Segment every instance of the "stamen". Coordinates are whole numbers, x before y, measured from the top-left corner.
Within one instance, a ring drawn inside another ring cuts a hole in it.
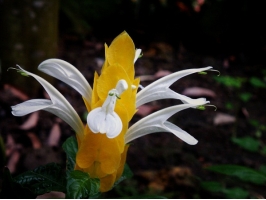
[[[196,109],[203,110],[207,109],[205,108],[206,106],[213,107],[215,108],[214,112],[215,110],[216,112],[217,108],[215,105],[199,105],[201,106],[197,106]]]
[[[141,89],[145,89],[144,88],[143,86],[139,84],[139,86],[137,86]]]

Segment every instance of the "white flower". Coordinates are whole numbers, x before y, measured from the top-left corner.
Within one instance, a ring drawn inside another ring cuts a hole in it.
[[[102,107],[99,107],[93,110],[88,114],[87,121],[88,125],[93,133],[99,133],[106,134],[108,138],[113,138],[115,137],[121,132],[122,128],[122,122],[120,118],[115,111],[114,111],[117,98],[120,98],[120,96],[128,87],[128,86],[125,80],[120,80],[117,84],[116,88],[109,91],[108,95]]]
[[[125,142],[128,143],[135,139],[148,134],[156,132],[171,132],[187,143],[192,145],[197,143],[197,140],[186,132],[170,122],[166,121],[169,117],[182,110],[189,108],[194,108],[210,103],[204,98],[192,99],[184,95],[179,94],[173,91],[168,87],[174,83],[174,82],[187,75],[194,73],[210,70],[213,67],[207,67],[203,68],[183,70],[164,77],[152,83],[140,91],[137,95],[137,107],[142,105],[151,101],[169,98],[180,99],[184,104],[169,107],[154,113],[140,120],[129,128],[125,136]],[[42,99],[36,99],[27,101],[12,107],[12,114],[16,116],[21,116],[40,110],[46,110],[58,116],[71,126],[81,139],[84,133],[84,126],[81,120],[73,108],[61,94],[50,84],[40,77],[25,70],[19,67],[22,72],[35,78],[42,85],[49,95],[52,100]],[[97,133],[106,133],[107,137],[112,138],[116,137],[122,129],[122,125],[121,120],[118,115],[114,112],[115,104],[117,99],[124,90],[128,89],[128,85],[122,79],[114,89],[110,90],[103,105],[91,111],[88,115],[87,122],[92,132]],[[91,103],[92,91],[91,87],[81,73],[72,65],[62,60],[56,59],[48,59],[40,64],[38,68],[42,71],[50,75],[63,81],[73,88],[76,89],[89,104]],[[136,52],[134,62],[136,61],[140,54],[141,50],[137,49]],[[132,84],[131,89],[136,88]]]

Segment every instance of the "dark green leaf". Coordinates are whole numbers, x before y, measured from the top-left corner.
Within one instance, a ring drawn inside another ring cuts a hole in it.
[[[3,199],[23,199],[21,198],[30,199],[34,199],[38,196],[36,195],[28,189],[23,187],[19,184],[15,182],[11,176],[8,168],[6,167],[5,167],[3,172],[2,189],[1,187],[0,198]]]
[[[74,170],[74,168],[76,161],[76,154],[78,150],[78,146],[77,142],[76,137],[72,136],[73,137],[70,137],[66,140],[62,146],[62,147],[66,153],[67,159],[67,168],[68,172]]]
[[[249,196],[249,192],[241,188],[237,187],[236,188],[224,189],[223,192],[226,196],[227,198],[232,199],[245,199]]]
[[[125,164],[123,173],[121,177],[115,182],[114,187],[122,181],[128,178],[130,178],[134,175],[133,174],[131,170],[127,164]]]
[[[266,88],[266,83],[261,80],[260,79],[256,77],[251,77],[253,78],[249,78],[251,79],[249,80],[251,84],[255,87],[264,88]]]
[[[97,194],[99,194],[100,183],[99,179],[91,178],[90,177],[88,174],[81,171],[76,170],[70,172],[68,177],[67,178],[67,194],[66,198],[73,198],[77,199],[84,198],[91,198],[97,196]]]
[[[231,141],[236,144],[245,149],[252,152],[258,152],[260,145],[260,141],[251,137],[247,136],[246,137],[238,138],[231,138]]]
[[[266,165],[262,165],[261,167],[260,165],[259,171],[266,176]]]
[[[201,183],[201,187],[206,190],[213,192],[222,192],[223,188],[224,189],[223,185],[219,182],[211,181],[204,181],[202,182]]]
[[[266,176],[263,174],[250,168],[244,167],[245,166],[231,165],[217,165],[206,168],[206,169],[223,174],[237,177],[238,178],[243,181],[245,181],[257,184],[264,184],[266,181]]]
[[[243,92],[245,93],[241,93],[239,96],[239,97],[243,102],[247,102],[251,99],[252,95],[251,93]]]
[[[51,163],[44,166],[41,166],[33,170],[29,171],[26,172],[16,177],[15,177],[14,181],[24,187],[27,188],[35,194],[40,195],[51,191],[55,191],[66,192],[66,184],[65,173],[61,166],[61,165],[55,163]]]

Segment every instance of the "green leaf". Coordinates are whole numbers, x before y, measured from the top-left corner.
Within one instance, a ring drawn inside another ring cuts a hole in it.
[[[14,181],[10,174],[10,172],[8,168],[6,166],[3,171],[3,175],[2,186],[0,194],[0,199],[23,199],[21,198],[30,199],[34,199],[38,196],[36,195],[28,189],[23,187],[19,184]]]
[[[202,182],[201,183],[201,187],[206,190],[213,192],[222,192],[223,188],[224,189],[223,185],[219,182],[211,181],[204,181]]]
[[[262,165],[261,167],[260,165],[259,171],[266,176],[266,165]]]
[[[75,165],[76,161],[76,154],[78,150],[78,146],[77,142],[76,137],[72,136],[73,137],[69,137],[63,144],[62,147],[66,153],[67,159],[67,173],[69,173],[69,172],[74,170]]]
[[[244,188],[234,187],[236,188],[225,189],[222,191],[226,196],[227,198],[232,199],[245,199],[249,196],[249,192],[243,189]]]
[[[27,188],[35,194],[40,195],[51,191],[55,191],[66,192],[66,184],[65,173],[61,166],[61,165],[55,163],[51,163],[44,166],[41,166],[33,170],[29,171],[26,172],[14,178],[14,181],[24,187]]]
[[[121,176],[115,183],[113,187],[114,187],[124,180],[128,178],[130,178],[134,175],[133,174],[131,170],[127,164],[125,164],[124,169],[124,170]]]
[[[225,105],[226,109],[231,110],[234,108],[233,104],[231,102],[227,102]]]
[[[205,181],[200,183],[202,188],[211,192],[219,192],[225,194],[226,198],[235,199],[240,198],[244,199],[248,197],[249,193],[245,190],[241,188],[237,187],[235,188],[231,188],[229,189],[224,187],[220,182],[210,181]]]
[[[235,137],[231,138],[231,141],[236,144],[245,149],[252,152],[258,152],[259,150],[260,145],[260,141],[251,137],[247,136],[246,137],[238,138]]]
[[[251,93],[245,92],[243,94],[242,92],[239,96],[239,97],[243,102],[247,102],[251,99],[252,95]]]
[[[241,88],[242,84],[245,80],[244,78],[238,77],[224,76],[220,76],[222,77],[214,77],[214,81],[215,80],[220,83],[226,86],[231,87],[237,88]]]
[[[251,77],[249,81],[254,87],[262,88],[266,88],[266,83],[259,79],[260,78],[255,77]]]
[[[257,171],[247,167],[235,165],[215,165],[205,169],[209,170],[223,174],[237,177],[238,178],[243,181],[245,181],[261,185],[262,183],[263,185],[266,181],[266,176],[263,174]]]
[[[94,178],[90,178],[90,177],[88,174],[81,171],[76,170],[70,172],[68,177],[66,178],[68,179],[67,184],[67,194],[66,198],[78,199],[83,198],[92,198],[98,195],[99,193],[100,183],[99,179]]]

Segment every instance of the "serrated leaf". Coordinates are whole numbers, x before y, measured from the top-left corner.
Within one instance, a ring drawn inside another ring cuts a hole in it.
[[[76,154],[78,150],[78,146],[77,142],[76,137],[72,136],[73,137],[69,137],[63,144],[62,147],[66,153],[67,159],[67,173],[74,170],[75,165],[76,161]]]
[[[234,187],[236,188],[224,189],[223,192],[226,196],[227,198],[232,199],[245,199],[249,196],[249,192],[245,190],[244,189],[239,187]]]
[[[231,138],[231,141],[236,144],[245,149],[252,152],[258,152],[260,145],[260,141],[251,137],[247,136],[246,137],[238,138],[235,137]]]
[[[48,165],[42,166],[30,171],[28,171],[14,178],[14,181],[24,187],[27,188],[35,194],[38,195],[53,191],[66,192],[66,184],[65,173],[61,165],[54,163],[49,163]]]
[[[33,193],[27,188],[22,187],[21,185],[15,182],[11,176],[9,169],[6,166],[3,171],[3,175],[2,186],[0,194],[0,198],[3,199],[24,199],[22,198],[29,199],[34,199],[38,196]]]
[[[235,165],[215,165],[205,169],[209,170],[223,174],[237,177],[238,178],[243,181],[245,181],[261,185],[262,183],[263,185],[266,181],[266,176],[263,174],[257,171],[247,167]]]
[[[81,171],[76,170],[70,172],[68,177],[67,178],[67,194],[66,198],[78,199],[83,198],[88,198],[97,196],[98,192],[99,194],[100,183],[99,179],[94,178],[90,178],[90,177],[88,174]]]

